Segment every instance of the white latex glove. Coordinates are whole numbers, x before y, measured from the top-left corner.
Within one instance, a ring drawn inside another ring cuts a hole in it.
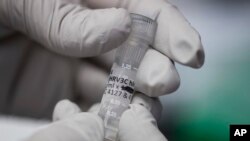
[[[131,21],[128,12],[123,9],[112,8],[108,9],[92,10],[86,7],[81,0],[0,0],[0,23],[12,29],[19,31],[33,39],[37,42],[54,51],[62,54],[81,57],[94,56],[112,49],[116,47],[124,41],[129,34]]]
[[[67,55],[84,57],[89,56],[94,56],[116,47],[125,40],[129,32],[131,23],[128,12],[138,13],[152,18],[156,20],[158,24],[155,40],[153,48],[148,50],[139,68],[136,80],[136,90],[144,93],[149,96],[155,97],[173,92],[179,87],[180,79],[172,60],[179,63],[196,68],[201,67],[204,61],[204,54],[199,35],[190,25],[175,7],[163,0],[90,0],[86,1],[76,0],[0,0],[0,24],[15,30],[19,31],[45,46],[56,52]],[[109,54],[84,62],[77,75],[78,83],[78,87],[83,95],[85,102],[98,101],[102,95],[106,82],[106,78],[108,75],[108,69],[112,61]],[[101,8],[109,8],[95,10],[87,8],[86,5],[94,9]],[[121,7],[125,9],[116,9]]]
[[[169,2],[162,0],[88,0],[87,3],[91,8],[108,8],[113,7],[126,9],[130,12],[138,13],[152,18],[156,20],[158,24],[155,40],[152,48],[148,50],[143,59],[137,73],[136,82],[136,90],[141,92],[149,96],[154,97],[160,96],[174,91],[179,87],[180,79],[177,71],[173,62],[177,62],[183,65],[192,67],[193,68],[198,68],[202,66],[204,62],[204,53],[199,34],[182,15],[175,6],[171,5]],[[94,99],[103,93],[106,82],[106,78],[108,75],[109,68],[113,61],[112,56],[114,56],[112,52],[111,52],[98,57],[84,63],[79,71],[78,82],[80,90],[85,98],[86,99]],[[90,93],[93,95],[88,95]]]
[[[100,117],[96,113],[98,109],[95,105],[88,114],[87,112],[81,113],[79,107],[73,103],[67,100],[63,100],[57,104],[54,111],[53,118],[54,122],[47,127],[46,127],[32,135],[27,141],[72,141],[103,141],[104,133],[104,129],[102,121]],[[122,117],[119,128],[119,137],[120,141],[150,141],[154,140],[161,141],[166,141],[166,138],[161,134],[156,125],[156,121],[152,115],[147,109],[142,106],[138,104],[131,104],[130,109],[125,112]],[[157,103],[157,100],[153,100],[152,99],[153,103]]]

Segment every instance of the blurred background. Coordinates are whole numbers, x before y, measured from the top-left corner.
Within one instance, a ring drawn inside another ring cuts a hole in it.
[[[178,90],[172,94],[160,97],[163,105],[163,111],[161,120],[158,124],[161,130],[170,141],[223,141],[229,141],[229,124],[250,124],[250,33],[250,2],[242,0],[171,0],[182,12],[190,22],[198,31],[201,35],[202,40],[206,56],[204,66],[200,69],[196,70],[176,64],[178,70],[181,77],[181,84]],[[36,119],[27,118],[28,114],[23,117],[6,116],[6,112],[1,112],[0,119],[0,140],[17,141],[32,133],[42,125],[49,123],[49,120],[43,119],[38,120]],[[36,114],[42,111],[37,110],[33,113],[38,117],[49,116]],[[4,88],[5,83],[0,81],[0,88]],[[64,72],[60,72],[57,77],[62,78],[59,74],[63,77]],[[42,97],[32,97],[39,100]],[[71,64],[71,60],[66,63]],[[47,98],[51,96],[46,94]],[[53,99],[56,101],[60,99]]]
[[[206,55],[204,65],[201,69],[195,70],[181,66],[177,64],[177,68],[181,77],[181,84],[179,89],[171,95],[160,97],[164,106],[163,115],[159,127],[170,141],[216,141],[229,141],[229,124],[250,124],[250,2],[241,0],[172,0],[178,7],[194,27],[198,30],[201,35],[202,40]]]

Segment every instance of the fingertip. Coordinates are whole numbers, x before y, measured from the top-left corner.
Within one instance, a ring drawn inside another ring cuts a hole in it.
[[[130,130],[127,128],[131,128],[130,129],[134,126],[135,128],[139,128],[141,127],[135,124],[139,124],[144,123],[144,120],[146,120],[154,125],[156,125],[156,122],[151,113],[143,106],[137,103],[135,104],[131,104],[129,105],[129,109],[125,111],[122,115],[121,120],[120,118],[119,128],[120,128],[119,130],[123,132],[123,131]],[[138,122],[139,121],[141,122]]]
[[[204,65],[205,59],[205,54],[203,46],[201,41],[201,37],[200,37],[199,33],[197,33],[198,35],[198,40],[199,38],[198,43],[197,47],[198,46],[194,56],[195,56],[195,59],[193,60],[197,60],[193,62],[195,62],[193,66],[190,67],[196,68],[200,68]]]
[[[138,92],[137,91],[134,95],[131,103],[134,104],[138,104],[144,107],[149,111],[150,111],[152,115],[153,115],[157,122],[158,120],[159,122],[161,115],[162,109],[162,105],[159,99],[160,98],[153,98],[145,95],[145,94]]]
[[[53,121],[55,121],[63,119],[68,117],[77,113],[80,113],[81,111],[79,107],[74,103],[73,103],[70,101],[66,99],[64,100],[62,100],[57,103],[54,109],[53,114]]]
[[[174,61],[184,65],[189,66],[194,68],[198,68],[202,66],[204,62],[204,52],[203,47],[201,41],[200,35],[192,26],[178,9],[177,7],[169,3],[165,3],[157,20],[158,24],[158,29],[160,29],[161,30],[157,30],[156,36],[154,44],[155,49],[159,51],[167,56]]]
[[[191,27],[189,32],[189,36],[184,37],[179,39],[179,41],[175,43],[172,47],[176,49],[172,49],[172,53],[177,60],[177,62],[178,62],[184,65],[189,66],[193,68],[200,68],[204,63],[204,56],[205,58],[204,50],[202,45],[200,36],[198,32],[194,29]]]
[[[166,141],[166,139],[162,134],[157,127],[157,125],[156,121],[150,112],[144,107],[138,104],[130,104],[130,109],[126,110],[123,114],[120,121],[119,128],[119,134],[120,141],[142,141],[140,140],[146,141],[150,141],[154,140],[161,141]]]
[[[88,110],[88,112],[98,115],[98,113],[100,109],[101,104],[100,103],[96,103],[92,105]]]
[[[157,51],[152,49],[149,49],[146,53],[141,63],[137,73],[136,80],[136,89],[141,92],[151,97],[155,97],[170,93],[178,89],[178,88],[180,84],[180,78],[178,73],[174,65],[170,59],[164,55]]]

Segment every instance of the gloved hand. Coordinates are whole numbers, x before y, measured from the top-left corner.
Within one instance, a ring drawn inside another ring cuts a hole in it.
[[[97,105],[90,109],[90,111],[81,113],[79,107],[73,103],[67,100],[63,100],[58,103],[55,108],[53,116],[53,123],[37,132],[27,139],[27,141],[74,141],[103,141],[104,135],[104,129],[102,119],[96,114],[98,109]],[[139,95],[137,100],[131,105],[129,110],[125,111],[121,119],[119,127],[119,137],[120,141],[150,141],[154,140],[161,141],[165,141],[167,140],[160,132],[157,127],[156,122],[153,116],[149,111],[154,106],[159,107],[156,109],[160,109],[159,101],[156,99],[151,99],[150,103],[146,103],[150,101],[150,100],[144,100]],[[147,106],[146,108],[139,103]],[[138,99],[141,99],[140,102]]]
[[[20,31],[40,43],[54,51],[63,54],[82,57],[91,56],[95,56],[114,48],[123,42],[129,34],[131,23],[128,12],[138,13],[149,17],[156,20],[158,25],[153,48],[148,50],[139,68],[136,80],[136,90],[137,90],[149,96],[158,96],[175,91],[179,87],[180,79],[172,60],[184,65],[196,68],[201,67],[204,61],[204,54],[199,34],[193,29],[187,21],[174,6],[163,0],[86,0],[84,1],[78,0],[0,0],[0,23],[1,23],[13,29]],[[86,77],[85,81],[80,83],[81,87],[91,88]],[[80,75],[92,76],[95,71],[91,71],[86,74],[81,73]],[[99,84],[106,81],[96,81],[94,86],[97,90]],[[99,66],[99,70],[93,69],[99,72],[104,72],[103,68]],[[112,64],[103,61],[98,64]],[[95,10],[87,8],[86,5],[95,9]],[[125,9],[116,9],[111,7],[123,8]],[[98,89],[103,91],[103,86]],[[107,9],[96,9],[98,8],[109,8]],[[92,90],[86,90],[87,93]],[[81,84],[87,84],[84,86]]]
[[[128,13],[133,12],[147,16],[156,20],[158,25],[154,43],[152,49],[148,50],[139,68],[136,79],[136,90],[141,92],[149,96],[155,97],[175,91],[179,87],[180,79],[172,60],[184,65],[196,68],[201,67],[204,61],[204,54],[199,34],[195,31],[177,9],[168,2],[163,0],[87,0],[89,1],[74,0],[0,0],[0,24],[4,25],[12,29],[19,31],[28,36],[37,42],[52,50],[61,54],[80,57],[95,56],[116,47],[125,40],[129,33],[131,21]],[[85,102],[89,102],[99,100],[104,90],[109,68],[112,61],[110,53],[84,62],[76,78],[78,79],[78,88],[81,92]],[[110,7],[125,8],[123,9],[116,9]],[[107,9],[97,9],[99,8],[109,8]]]
[[[108,8],[113,7],[126,9],[130,12],[141,14],[156,20],[158,24],[155,40],[152,48],[148,50],[141,63],[137,73],[136,82],[136,90],[141,92],[149,96],[154,97],[160,96],[174,91],[179,87],[180,79],[177,71],[173,62],[181,63],[180,64],[194,68],[198,68],[202,66],[204,62],[204,52],[199,34],[190,24],[178,10],[177,8],[165,0],[87,0],[88,6],[95,9],[102,8]],[[97,101],[99,96],[103,93],[109,70],[113,62],[114,51],[102,55],[84,62],[79,70],[77,78],[79,91],[81,91],[83,97],[89,101]]]
[[[54,51],[62,54],[81,57],[94,56],[112,49],[116,47],[124,41],[129,34],[131,21],[128,12],[123,9],[110,8],[110,9],[91,10],[84,5],[81,0],[0,0],[0,23],[12,29],[19,31],[33,39],[37,42]]]

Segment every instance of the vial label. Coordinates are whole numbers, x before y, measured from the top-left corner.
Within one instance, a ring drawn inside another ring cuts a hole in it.
[[[104,94],[109,95],[110,95],[123,98],[124,99],[131,100],[134,92],[134,89],[135,85],[134,80],[130,79],[128,79],[128,77],[124,75],[115,75],[111,73],[109,78],[107,86],[105,91]]]

